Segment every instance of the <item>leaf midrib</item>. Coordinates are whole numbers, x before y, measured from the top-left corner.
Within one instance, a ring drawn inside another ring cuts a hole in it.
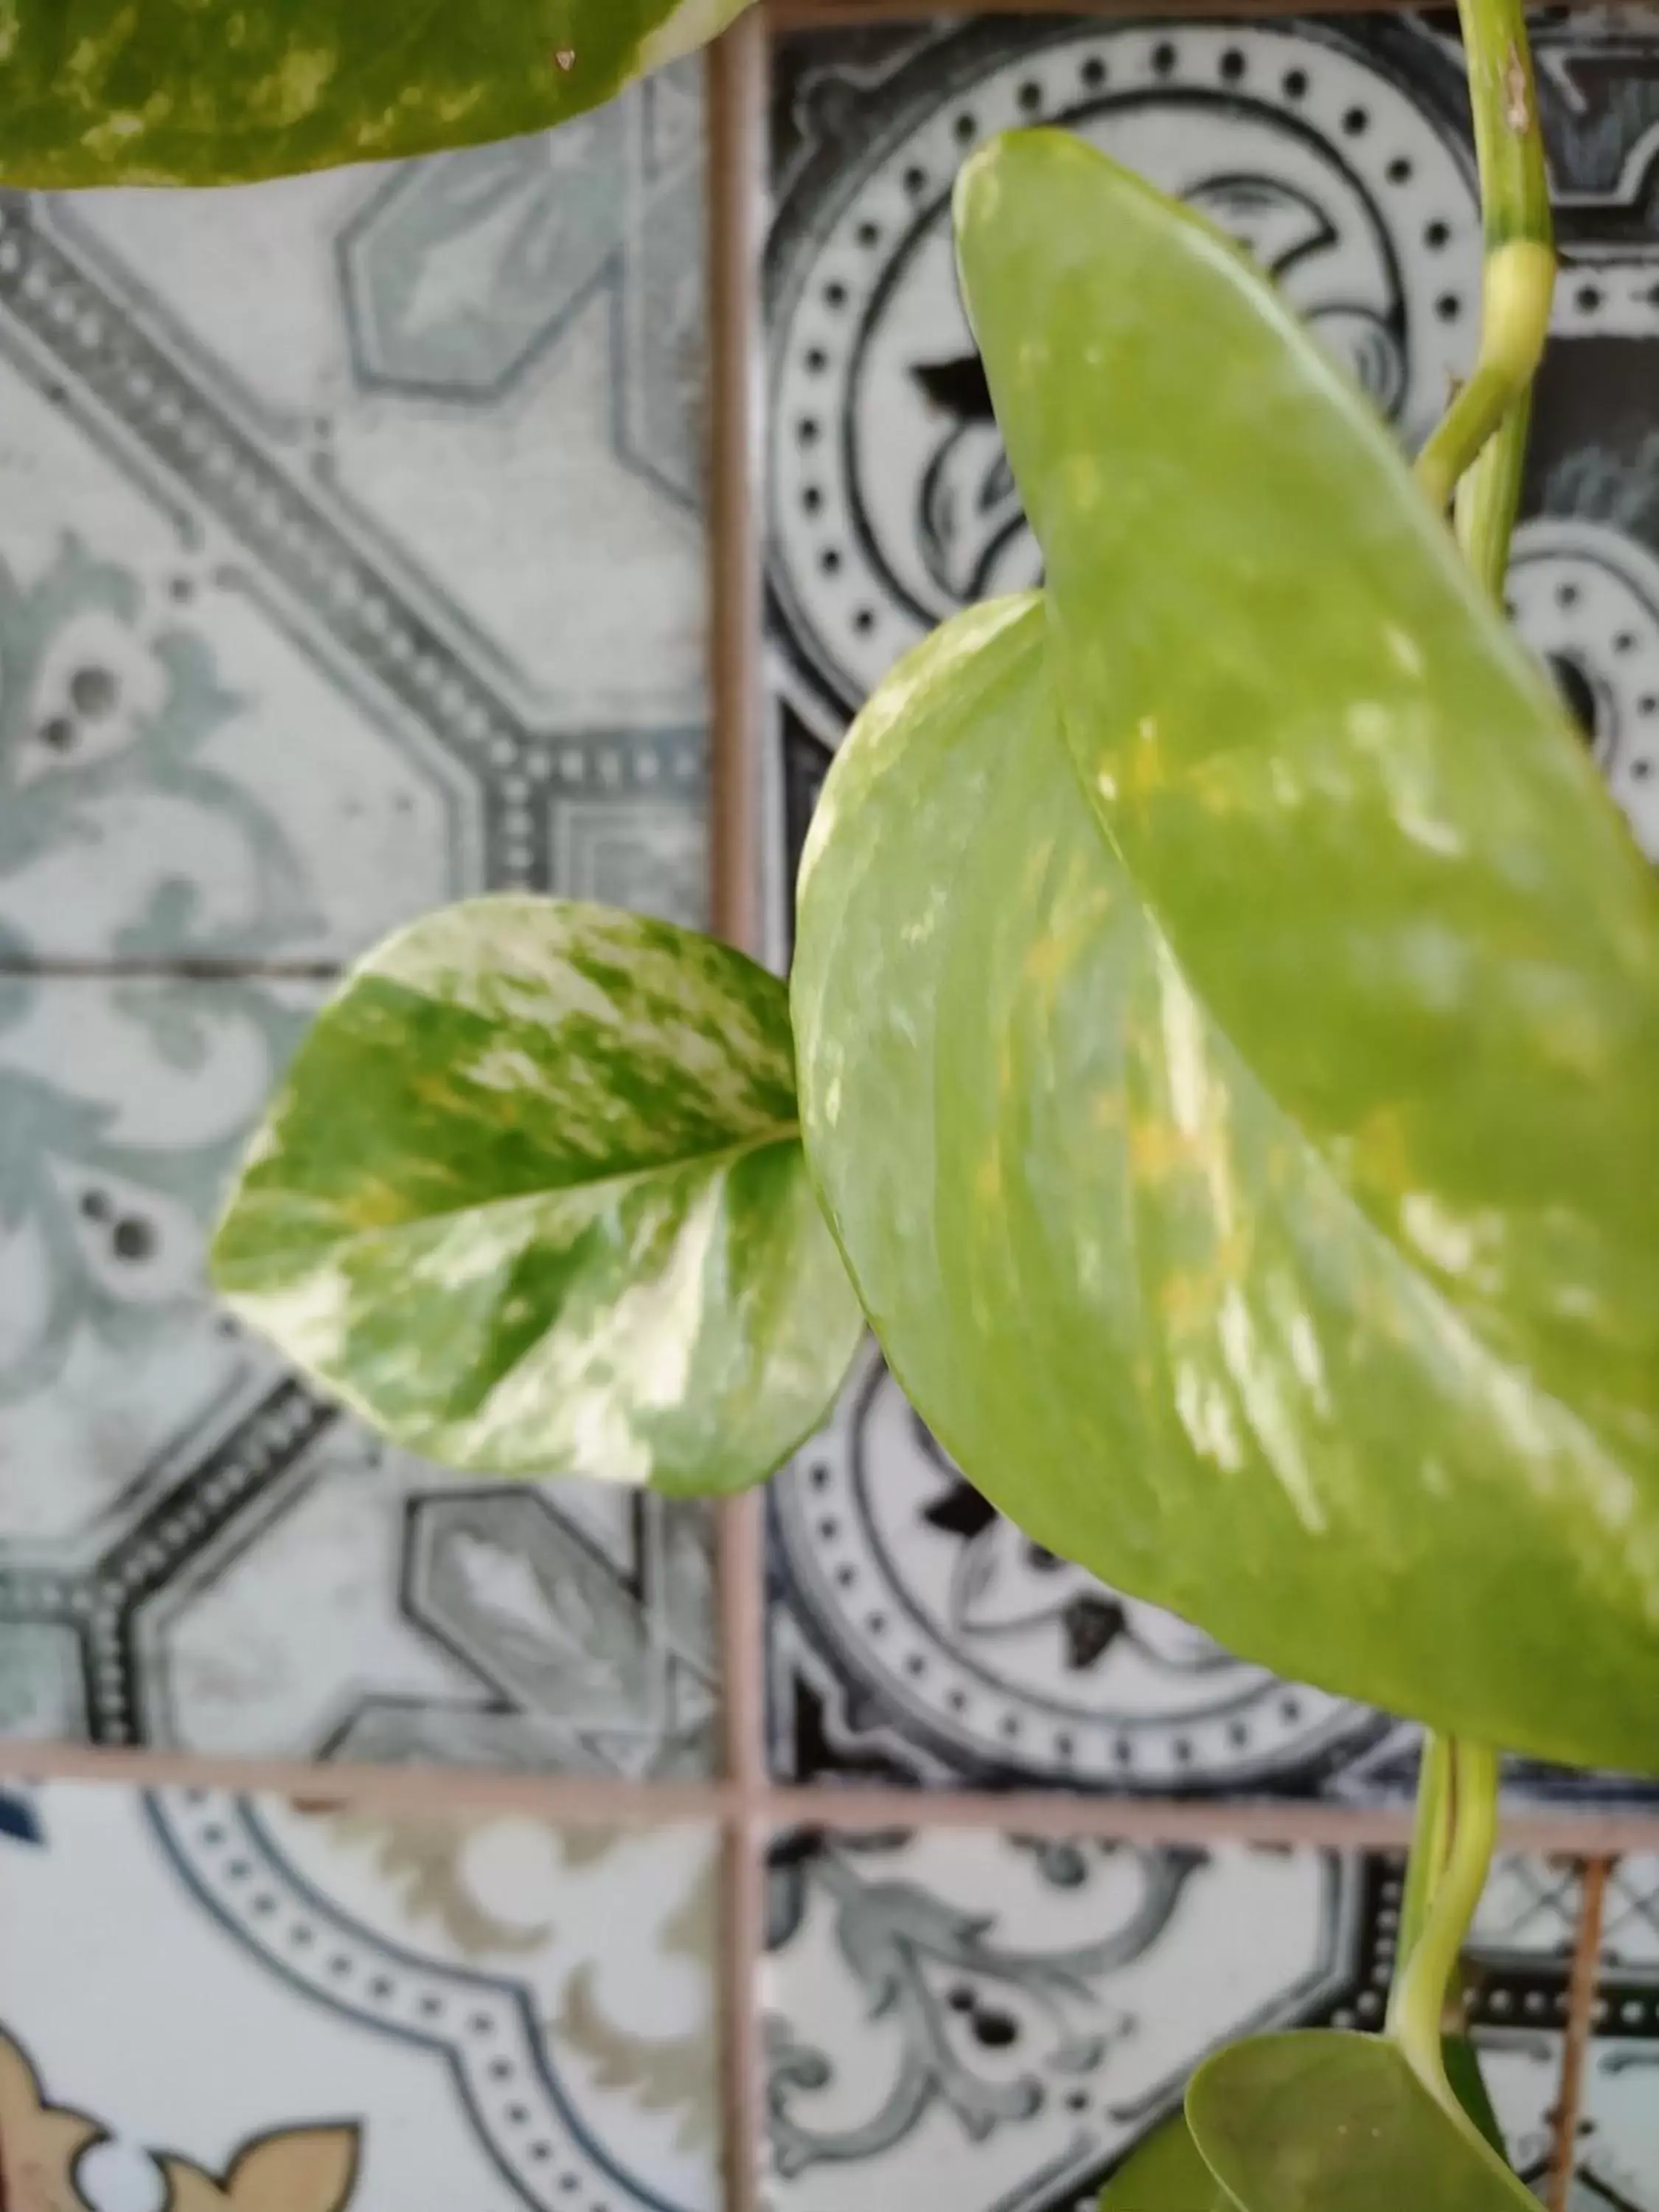
[[[799,1120],[770,1126],[767,1133],[616,1173],[591,1176],[538,1189],[434,1209],[399,1221],[372,1225],[339,1235],[321,1247],[307,1248],[316,1255],[307,1272],[331,1256],[374,1239],[393,1240],[416,1231],[478,1215],[497,1215],[512,1208],[533,1206],[556,1196],[580,1192],[623,1191],[652,1177],[691,1168],[713,1175],[720,1165],[779,1145],[800,1142],[800,1125]],[[267,1248],[266,1261],[283,1256],[284,1247],[275,1243]],[[301,1194],[279,1190],[258,1195],[295,1198]],[[305,1203],[324,1209],[328,1201],[307,1198]]]

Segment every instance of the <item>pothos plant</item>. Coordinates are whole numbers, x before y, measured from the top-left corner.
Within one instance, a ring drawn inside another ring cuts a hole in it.
[[[1429,1731],[1386,2031],[1255,2037],[1206,2060],[1177,2114],[1108,2186],[1113,2212],[1490,2212],[1533,2201],[1506,2166],[1453,2001],[1455,1966],[1492,1850],[1498,1751],[1659,1771],[1659,896],[1569,723],[1498,611],[1553,270],[1542,144],[1517,0],[1462,0],[1487,245],[1479,356],[1411,471],[1369,404],[1225,237],[1077,139],[1044,130],[1000,137],[968,161],[954,198],[961,284],[1046,582],[949,621],[879,685],[835,762],[806,846],[789,987],[728,947],[655,921],[556,899],[488,897],[420,920],[368,957],[316,1022],[252,1148],[213,1250],[230,1304],[379,1431],[441,1462],[501,1476],[577,1469],[681,1493],[732,1491],[769,1475],[824,1416],[867,1321],[900,1382],[972,1481],[1036,1540],[1277,1671],[1422,1719]],[[0,0],[8,183],[211,182],[474,142],[556,121],[721,25],[735,0],[482,0],[444,11],[358,0]]]

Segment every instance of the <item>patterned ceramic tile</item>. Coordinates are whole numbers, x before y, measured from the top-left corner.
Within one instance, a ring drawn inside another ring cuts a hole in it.
[[[993,130],[1024,120],[1063,119],[1211,214],[1249,246],[1414,446],[1470,356],[1478,290],[1479,230],[1460,52],[1443,19],[1354,18],[1236,23],[1039,19],[796,34],[780,44],[772,112],[775,199],[768,266],[771,863],[775,950],[784,954],[794,860],[829,759],[870,684],[929,627],[971,598],[1034,581],[1037,569],[954,286],[948,234],[948,187],[964,152]],[[1417,1754],[1414,1732],[1323,1694],[1278,1682],[1150,1607],[1125,1601],[1020,1539],[971,1492],[872,1355],[854,1377],[833,1423],[773,1489],[770,1723],[775,1771],[793,1777],[860,1772],[1153,1790],[1315,1792],[1376,1802],[1409,1792]],[[1553,350],[1541,387],[1511,595],[1522,629],[1553,670],[1645,844],[1659,856],[1659,226],[1650,187],[1652,126],[1659,118],[1659,13],[1542,16],[1537,27],[1541,93],[1566,257]],[[1516,1767],[1515,1789],[1556,1797],[1655,1798],[1644,1785]]]
[[[702,305],[701,77],[693,62],[561,133],[440,161],[211,194],[131,191],[0,204],[0,958],[339,960],[413,912],[486,884],[545,884],[696,918],[703,910],[703,544],[700,504]]]
[[[1644,1854],[1620,1859],[1611,1873],[1605,1902],[1600,1978],[1593,2039],[1588,2051],[1577,2143],[1571,2212],[1659,2212],[1659,1855]]]
[[[1384,2002],[1400,1893],[1399,1864],[1308,1850],[1136,1849],[939,1831],[860,1839],[798,1838],[775,1852],[769,1946],[763,1984],[769,2054],[769,2200],[775,2210],[878,2212],[924,2203],[1029,2212],[1086,2203],[1102,2178],[1178,2100],[1187,2075],[1207,2048],[1242,2033],[1300,2024],[1374,2025]],[[1533,2179],[1547,2169],[1559,2041],[1547,2028],[1511,2026],[1539,1985],[1553,2006],[1561,1979],[1554,1880],[1545,1868],[1501,1867],[1474,1950],[1481,1986],[1474,2033],[1516,2168]]]
[[[317,988],[253,978],[44,977],[0,975],[0,1732],[235,1753],[485,1763],[523,1769],[677,1774],[703,1770],[712,1757],[714,1667],[708,1524],[702,1510],[592,1482],[501,1486],[465,1483],[374,1442],[289,1376],[213,1308],[201,1281],[203,1240],[233,1158],[301,1027]]]
[[[718,2198],[713,1978],[714,1843],[701,1830],[561,1830],[539,1819],[352,1813],[229,1796],[58,1784],[39,1790],[0,1832],[0,2150],[6,2202],[21,2212],[411,2212],[441,2206],[457,2212],[711,2212]]]
[[[466,1486],[371,1442],[238,1334],[204,1295],[202,1243],[237,1150],[315,1000],[317,986],[229,969],[326,969],[410,914],[484,884],[533,884],[697,920],[704,908],[701,78],[692,64],[556,137],[422,164],[217,193],[0,198],[0,1728],[15,1734],[289,1756],[483,1761],[516,1768],[680,1773],[708,1765],[712,1722],[708,1542],[701,1515],[593,1485]],[[126,971],[47,978],[63,963]]]

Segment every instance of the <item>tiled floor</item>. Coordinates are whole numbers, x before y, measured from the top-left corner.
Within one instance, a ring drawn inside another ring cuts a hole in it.
[[[592,1482],[471,1486],[374,1443],[215,1312],[200,1256],[230,1160],[333,972],[399,919],[476,887],[526,883],[697,920],[707,912],[708,544],[701,456],[708,410],[741,428],[742,364],[706,362],[704,106],[693,64],[550,142],[229,195],[0,200],[0,1758],[12,1776],[141,1751],[139,1776],[0,1784],[0,2139],[3,2212],[1070,2212],[1170,2102],[1200,2052],[1247,2023],[1376,2021],[1387,1983],[1415,1735],[1388,1717],[1269,1677],[1025,1542],[969,1488],[870,1352],[830,1425],[769,1492],[763,1565],[714,1589],[714,1516]],[[776,33],[763,298],[769,561],[762,849],[770,951],[785,958],[793,860],[829,757],[868,685],[927,624],[1034,568],[950,275],[944,201],[962,152],[1002,122],[1064,116],[1240,233],[1414,442],[1469,356],[1479,252],[1456,47],[1442,20],[1143,23],[1025,17]],[[1659,848],[1659,222],[1650,187],[1659,17],[1545,17],[1537,39],[1567,258],[1511,594],[1650,850]],[[1468,2014],[1513,2156],[1544,2194],[1565,2102],[1579,2212],[1659,2212],[1657,1857],[1595,1856],[1659,1817],[1653,1784],[1515,1768],[1509,1797],[1554,1850],[1499,1863],[1468,1954]],[[281,1764],[283,1790],[235,1790],[243,1760]],[[1600,1986],[1573,1967],[1601,1898]]]

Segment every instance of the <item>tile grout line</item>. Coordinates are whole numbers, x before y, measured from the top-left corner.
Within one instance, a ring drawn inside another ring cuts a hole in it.
[[[709,50],[707,69],[708,377],[711,919],[714,933],[757,958],[762,953],[757,808],[762,655],[758,472],[760,333],[757,327],[768,57],[766,32],[757,10],[742,19]],[[764,2106],[758,1984],[763,1945],[766,1758],[764,1705],[762,1500],[753,1493],[724,1500],[718,1510],[716,1583],[723,1735],[722,1906],[714,1965],[719,2000],[726,2203],[730,2212],[757,2212]]]
[[[231,959],[206,956],[126,959],[112,957],[84,959],[45,956],[30,959],[0,958],[0,976],[24,981],[148,981],[214,982],[258,980],[332,982],[343,976],[352,963],[349,959],[289,960]]]
[[[1580,1914],[1569,1981],[1568,2003],[1555,2113],[1548,2203],[1549,2212],[1566,2212],[1573,2184],[1578,2119],[1582,2106],[1584,2062],[1594,2020],[1607,1882],[1612,1864],[1609,1858],[1598,1856],[1582,1862]]]
[[[765,1854],[769,1836],[763,1725],[761,1500],[754,1493],[721,1502],[718,1528],[717,1577],[726,1777],[720,1788],[724,1899],[716,1960],[721,2024],[720,2052],[726,2120],[725,2162],[728,2182],[727,2212],[756,2212],[760,2203],[759,2165],[763,2123],[763,2065],[760,2041],[759,1978],[763,1953]]]
[[[532,1809],[568,1825],[744,1824],[770,1832],[799,1827],[848,1834],[884,1829],[956,1831],[967,1829],[1046,1838],[1201,1844],[1221,1841],[1358,1850],[1398,1849],[1409,1838],[1411,1811],[1285,1799],[1127,1798],[1056,1792],[974,1790],[908,1785],[764,1784],[743,1787],[732,1779],[665,1781],[597,1775],[514,1773],[484,1768],[353,1765],[14,1741],[0,1741],[0,1782],[65,1780],[270,1794],[319,1804],[393,1812],[431,1805],[440,1794],[446,1812]],[[1516,1810],[1500,1821],[1500,1849],[1590,1859],[1659,1850],[1659,1814],[1566,1814]]]

